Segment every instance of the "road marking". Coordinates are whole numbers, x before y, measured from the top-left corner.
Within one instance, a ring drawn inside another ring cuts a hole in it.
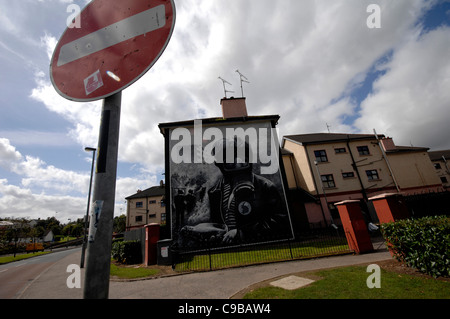
[[[58,67],[82,58],[105,49],[112,46],[133,38],[164,27],[166,23],[165,8],[164,4],[158,6],[137,14],[101,29],[62,46],[59,55],[57,65]]]
[[[3,269],[5,270],[0,270],[0,273],[3,272],[7,271],[9,269]]]

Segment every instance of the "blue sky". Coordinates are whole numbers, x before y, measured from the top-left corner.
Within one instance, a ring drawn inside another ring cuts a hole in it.
[[[450,102],[450,2],[442,0],[370,0],[309,1],[287,0],[176,0],[177,22],[171,41],[164,54],[147,74],[123,92],[121,127],[116,205],[116,215],[125,212],[124,198],[137,190],[159,184],[164,170],[163,138],[156,127],[160,123],[221,115],[219,103],[223,95],[222,83],[217,79],[219,75],[231,83],[236,96],[240,95],[238,69],[251,81],[244,88],[250,115],[280,114],[281,118],[278,126],[281,135],[326,132],[328,123],[332,132],[372,133],[375,128],[378,133],[391,136],[398,145],[428,146],[433,150],[450,148],[449,106]],[[71,102],[59,96],[50,83],[48,66],[54,47],[66,27],[69,4],[85,7],[89,0],[0,0],[0,158],[0,217],[46,218],[55,215],[63,222],[83,216],[86,208],[91,156],[83,147],[97,145],[101,101],[86,103]],[[367,28],[368,4],[378,4],[381,9],[381,29]]]

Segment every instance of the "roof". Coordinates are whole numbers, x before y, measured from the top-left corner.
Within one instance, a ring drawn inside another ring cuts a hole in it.
[[[284,140],[285,139],[304,145],[311,144],[318,144],[338,142],[344,142],[350,140],[352,141],[357,140],[368,140],[366,139],[376,140],[376,136],[373,134],[358,134],[336,133],[311,133],[313,134],[308,134],[290,135],[284,136]],[[384,135],[379,135],[380,139],[384,137]]]
[[[252,116],[232,118],[228,118],[218,117],[213,118],[197,119],[202,122],[202,125],[209,125],[214,124],[218,125],[222,124],[241,123],[249,122],[254,121],[272,121],[276,125],[280,117],[279,115],[266,115],[262,116]],[[189,120],[185,121],[174,122],[164,123],[160,123],[158,126],[162,134],[164,135],[165,129],[174,128],[180,127],[193,126],[195,120]]]
[[[396,153],[413,152],[426,152],[430,149],[426,147],[421,147],[403,146],[395,146],[395,148],[393,149],[386,150],[386,153],[390,154],[392,153]]]
[[[165,186],[161,187],[162,186],[154,186],[142,191],[139,191],[135,194],[125,198],[126,200],[138,198],[142,198],[158,196],[165,195]]]
[[[446,160],[450,160],[450,150],[439,150],[437,151],[430,151],[428,152],[429,156],[432,161],[443,160],[442,156],[444,156]]]

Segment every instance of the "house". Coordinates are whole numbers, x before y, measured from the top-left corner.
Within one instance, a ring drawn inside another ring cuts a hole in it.
[[[127,202],[127,207],[126,230],[130,230],[143,227],[148,224],[153,223],[157,223],[161,225],[166,225],[165,194],[165,186],[162,180],[160,185],[143,190],[138,190],[137,193],[126,198]]]
[[[291,191],[301,189],[318,199],[319,203],[312,201],[305,202],[306,217],[310,225],[320,227],[339,222],[339,216],[334,203],[346,200],[362,200],[367,204],[366,211],[369,219],[373,222],[377,222],[377,216],[369,200],[373,196],[385,193],[400,192],[404,194],[409,194],[442,190],[443,186],[435,171],[427,152],[429,148],[417,147],[396,146],[392,139],[383,135],[369,134],[315,133],[284,136],[282,142],[284,164],[286,171],[288,186]]]
[[[440,179],[445,189],[450,189],[450,150],[440,150],[438,151],[433,151],[427,152],[434,166],[436,173]]]
[[[53,242],[54,240],[54,235],[52,230],[48,230],[43,234],[42,241],[45,242]]]
[[[168,200],[167,215],[171,225],[171,237],[177,246],[192,249],[204,249],[205,242],[214,246],[256,243],[293,238],[292,226],[287,203],[283,180],[284,171],[282,167],[279,143],[275,128],[280,117],[275,115],[248,116],[245,98],[225,98],[221,100],[222,117],[218,117],[159,124],[160,130],[165,139],[165,173],[167,188],[171,192],[166,195]]]

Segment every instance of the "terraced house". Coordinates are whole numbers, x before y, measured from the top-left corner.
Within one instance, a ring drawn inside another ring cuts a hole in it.
[[[326,224],[338,223],[339,216],[334,203],[349,199],[358,200],[362,199],[369,203],[367,210],[370,216],[376,221],[376,215],[369,201],[371,197],[385,193],[394,193],[398,192],[404,195],[435,191],[444,191],[443,182],[438,176],[428,154],[428,148],[424,147],[396,146],[392,138],[374,134],[354,134],[316,133],[284,136],[282,141],[283,155],[283,160],[286,172],[286,177],[292,198],[291,207],[299,207],[300,203],[295,203],[297,197],[303,200],[308,196],[292,196],[293,192],[297,191],[309,194],[310,200],[305,202],[305,215],[302,220],[312,226],[322,227]]]

